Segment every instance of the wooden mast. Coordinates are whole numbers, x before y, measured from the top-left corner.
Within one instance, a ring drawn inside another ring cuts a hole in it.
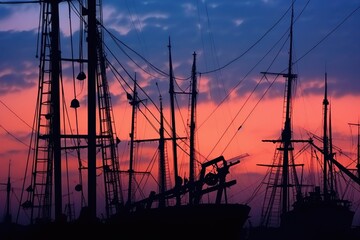
[[[136,76],[135,74],[134,85],[133,95],[132,97],[129,93],[128,96],[129,101],[130,99],[130,104],[132,107],[132,115],[131,119],[132,119],[131,125],[130,142],[130,151],[129,168],[128,172],[129,176],[128,185],[128,192],[127,205],[130,206],[132,202],[132,188],[134,169],[133,170],[134,154],[134,147],[135,123],[136,111],[139,103],[137,93],[137,83]]]
[[[325,72],[325,90],[323,102],[323,112],[324,110],[323,117],[323,153],[324,157],[323,162],[324,160],[323,171],[323,191],[325,200],[328,200],[329,196],[328,191],[328,187],[327,185],[328,181],[327,177],[328,177],[327,171],[328,173],[329,151],[329,141],[327,133],[328,132],[328,128],[327,121],[328,121],[327,116],[327,112],[329,103],[327,97],[327,75]]]
[[[190,186],[189,195],[189,204],[193,204],[195,199],[194,197],[195,185],[194,187],[195,179],[195,126],[195,119],[197,92],[196,85],[197,87],[196,68],[196,54],[194,51],[193,55],[192,76],[191,100],[191,106],[190,127],[190,152],[189,177]]]
[[[289,150],[292,149],[292,145],[291,140],[292,136],[291,121],[291,110],[292,88],[292,83],[295,77],[292,72],[292,56],[293,34],[293,14],[294,16],[293,5],[295,3],[292,3],[291,15],[290,34],[290,42],[289,59],[288,64],[287,85],[286,108],[286,114],[284,128],[282,134],[282,138],[284,150],[283,163],[282,180],[283,178],[282,187],[282,194],[283,198],[282,205],[282,213],[286,213],[288,210],[288,187],[289,181],[288,177],[289,163]]]
[[[308,140],[296,140],[292,139],[292,124],[291,120],[292,108],[292,94],[293,82],[298,76],[292,72],[293,44],[293,33],[294,11],[294,2],[292,2],[291,9],[290,36],[290,47],[287,73],[283,74],[281,73],[261,72],[265,74],[281,75],[286,78],[285,99],[284,98],[285,106],[285,115],[284,126],[281,134],[281,138],[276,140],[263,140],[263,142],[267,142],[280,143],[280,147],[277,148],[278,151],[282,151],[282,162],[278,165],[269,165],[269,167],[281,167],[281,182],[279,183],[272,182],[274,187],[279,186],[281,190],[280,208],[281,208],[280,214],[282,215],[288,212],[290,207],[289,202],[289,187],[295,187],[296,194],[296,198],[301,198],[302,194],[299,180],[295,169],[298,165],[293,162],[293,142],[312,142]],[[262,218],[265,224],[268,224],[268,222],[272,213],[272,206],[275,200],[275,195],[277,191],[275,190],[270,193],[271,195],[268,204],[266,212]],[[292,176],[295,183],[290,183],[290,173]],[[273,179],[269,179],[269,185],[271,181],[276,181]],[[293,171],[289,171],[291,167]],[[279,224],[283,224],[281,220]]]
[[[292,56],[293,34],[293,18],[294,12],[293,7],[294,3],[292,1],[291,11],[290,34],[290,45],[288,65],[288,71],[286,74],[266,72],[261,72],[264,74],[282,75],[283,77],[287,78],[286,87],[285,92],[286,90],[285,109],[285,116],[284,127],[282,131],[281,138],[280,140],[263,140],[263,142],[271,142],[275,143],[277,142],[281,143],[281,147],[277,149],[283,151],[283,155],[281,167],[282,169],[282,176],[281,189],[282,193],[281,204],[281,214],[285,214],[288,210],[289,196],[289,189],[288,191],[289,183],[289,165],[290,153],[293,149],[292,142],[303,142],[300,140],[292,140],[291,117],[291,110],[292,106],[291,102],[292,96],[292,82],[296,79],[297,75],[292,73]],[[300,193],[296,193],[299,195]],[[297,181],[297,179],[294,180]]]
[[[174,168],[175,188],[177,189],[180,184],[181,186],[181,183],[179,183],[178,166],[177,157],[177,147],[176,138],[177,140],[176,133],[176,121],[175,114],[174,97],[175,93],[174,88],[174,80],[175,82],[174,76],[172,62],[171,49],[170,36],[169,39],[169,46],[168,44],[169,52],[169,71],[170,85],[169,89],[170,99],[171,112],[172,138],[173,159]],[[180,196],[178,192],[176,192],[176,205],[180,205]]]
[[[59,21],[59,0],[51,1],[51,49],[50,53],[51,67],[51,79],[52,83],[51,96],[51,105],[52,123],[50,127],[50,143],[53,147],[54,167],[54,171],[55,211],[55,221],[60,221],[62,218],[62,194],[61,161],[60,118],[60,70],[61,72],[60,65],[61,57],[59,43],[59,34],[60,30]],[[48,165],[50,168],[51,164]]]
[[[160,137],[159,138],[159,148],[158,146],[159,152],[159,192],[161,196],[159,200],[159,207],[161,208],[166,206],[166,204],[164,194],[166,190],[166,166],[165,151],[165,147],[164,126],[164,120],[163,111],[162,98],[161,93],[159,97],[160,99],[160,126],[159,133]]]
[[[96,219],[96,154],[96,80],[97,58],[97,47],[96,18],[96,0],[88,0],[88,65],[88,203],[90,218],[89,220],[91,221]]]

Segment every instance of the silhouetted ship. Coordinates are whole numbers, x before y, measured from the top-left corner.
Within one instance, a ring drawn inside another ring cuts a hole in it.
[[[265,166],[269,168],[267,178],[268,178],[261,216],[260,226],[252,233],[252,239],[325,239],[330,237],[336,239],[350,239],[356,235],[350,235],[355,212],[351,208],[351,202],[341,197],[336,189],[337,185],[336,178],[336,170],[338,169],[350,177],[353,182],[360,184],[359,178],[335,160],[335,153],[333,149],[331,134],[331,122],[328,116],[327,81],[325,74],[325,94],[323,102],[323,137],[318,137],[315,135],[305,140],[299,140],[293,139],[292,124],[292,93],[293,83],[297,76],[292,71],[292,49],[293,27],[293,17],[294,11],[292,5],[291,12],[290,41],[289,59],[287,73],[272,73],[266,72],[263,74],[271,74],[280,75],[286,78],[286,83],[284,99],[284,114],[285,118],[281,136],[278,140],[262,140],[265,142],[270,142],[278,144],[274,160],[272,164],[258,164],[261,166]],[[322,186],[316,185],[307,185],[302,182],[304,178],[303,173],[303,163],[295,162],[294,143],[303,143],[307,146],[299,150],[300,154],[309,147],[315,149],[314,154],[318,151],[320,154],[318,161],[321,162],[322,176]],[[323,143],[322,147],[318,147],[314,142],[315,139]],[[302,189],[312,187],[314,188],[310,192],[306,192]]]
[[[341,198],[337,190],[336,173],[336,167],[346,174],[356,182],[360,184],[358,177],[353,174],[338,162],[334,158],[335,154],[332,148],[331,133],[331,123],[328,129],[327,124],[332,122],[327,116],[328,106],[329,102],[327,98],[327,80],[325,74],[325,97],[323,101],[324,118],[323,121],[324,125],[322,141],[323,147],[318,147],[310,138],[309,143],[319,152],[322,156],[322,188],[319,186],[315,186],[312,191],[308,192],[304,197],[300,191],[293,204],[293,209],[289,211],[285,212],[281,215],[281,227],[285,229],[289,232],[293,231],[301,233],[300,235],[312,233],[311,237],[315,238],[327,236],[331,237],[343,237],[350,233],[355,212],[351,208],[351,201]]]
[[[158,137],[159,170],[157,190],[139,200],[134,198],[135,186],[135,173],[134,144],[143,141],[135,138],[135,130],[136,112],[142,102],[137,95],[138,82],[129,76],[134,83],[132,94],[126,93],[133,110],[130,149],[129,165],[125,167],[120,164],[117,147],[120,142],[116,134],[111,100],[106,71],[109,67],[116,72],[106,57],[103,35],[104,28],[102,24],[101,1],[89,0],[85,7],[80,0],[78,8],[73,3],[69,4],[79,18],[79,58],[63,58],[67,54],[74,55],[72,51],[61,50],[60,37],[59,1],[41,1],[41,16],[39,82],[34,129],[30,153],[32,153],[31,168],[27,168],[26,174],[30,173],[30,179],[24,178],[24,191],[21,197],[22,207],[31,221],[19,230],[7,232],[10,237],[37,239],[55,237],[67,237],[70,231],[89,236],[98,233],[104,237],[117,235],[120,239],[144,237],[168,238],[167,230],[174,236],[196,236],[210,238],[238,239],[244,224],[249,217],[250,207],[245,204],[227,202],[226,189],[236,184],[236,180],[226,180],[231,167],[240,161],[227,162],[222,155],[201,164],[200,171],[196,172],[195,132],[196,88],[196,54],[194,54],[191,82],[191,98],[189,160],[189,175],[187,179],[180,177],[176,160],[178,147],[177,142],[179,138],[175,130],[175,119],[172,111],[171,138],[165,138],[164,117],[162,111],[162,101],[160,97],[160,111]],[[67,98],[63,87],[68,84],[62,72],[62,66],[73,66],[79,64],[80,74],[72,79],[75,88],[77,80],[82,87],[87,79],[87,98],[79,102],[77,89],[73,90],[73,99],[68,110],[66,102]],[[165,140],[173,140],[174,175],[170,177],[165,149]],[[74,194],[72,188],[80,195],[81,209],[79,217],[75,216]],[[87,103],[88,107],[82,114],[88,114],[85,123],[79,118],[81,102]],[[171,63],[171,51],[170,52],[170,93],[174,95],[174,79]],[[128,176],[127,192],[129,197],[124,201],[124,173]],[[68,181],[69,169],[73,174],[78,171],[79,179]],[[87,126],[86,134],[81,134],[80,125]],[[103,216],[97,216],[99,207],[104,207]],[[174,186],[169,187],[169,178],[174,179]],[[71,123],[70,116],[75,117],[75,121]],[[208,199],[213,201],[205,202],[204,195]],[[63,210],[64,198],[67,202]],[[70,188],[75,181],[75,187]],[[99,187],[102,183],[101,192]]]
[[[306,140],[295,140],[292,136],[292,125],[291,120],[292,112],[292,94],[293,82],[297,76],[292,71],[292,64],[293,10],[293,5],[291,11],[290,43],[288,71],[286,74],[265,72],[264,74],[272,74],[281,75],[287,79],[284,99],[285,118],[284,125],[280,139],[276,140],[262,140],[265,142],[271,142],[279,144],[277,158],[275,158],[273,164],[267,165],[262,165],[269,167],[268,177],[269,181],[267,185],[260,226],[253,234],[252,239],[322,239],[331,237],[335,238],[356,236],[350,234],[354,215],[355,212],[351,209],[351,202],[340,197],[336,189],[336,180],[335,167],[343,172],[351,178],[351,180],[359,184],[359,178],[335,160],[332,146],[331,131],[331,122],[328,116],[327,81],[325,74],[325,96],[323,102],[323,137],[314,136]],[[296,171],[304,165],[295,162],[294,149],[294,143],[305,143],[319,151],[322,157],[322,187],[316,185],[311,192],[304,193],[303,188],[308,187],[300,181],[304,178]],[[322,142],[323,146],[319,147],[315,144],[313,137]],[[275,217],[275,212],[279,213]]]

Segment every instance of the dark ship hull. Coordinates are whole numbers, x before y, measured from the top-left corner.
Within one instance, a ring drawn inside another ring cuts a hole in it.
[[[250,207],[243,204],[200,204],[198,205],[186,205],[174,206],[163,208],[157,208],[145,209],[115,217],[109,221],[109,224],[115,224],[120,227],[124,227],[122,231],[122,235],[136,237],[134,238],[149,237],[164,238],[168,239],[170,237],[169,233],[178,238],[189,236],[195,236],[210,239],[217,239],[220,237],[227,240],[234,239],[240,239],[243,232],[243,227],[249,216]],[[133,228],[139,229],[139,231],[134,231]]]
[[[297,233],[299,237],[312,237],[337,236],[339,237],[347,235],[351,229],[354,215],[354,211],[351,211],[348,206],[340,204],[336,200],[330,201],[321,200],[316,202],[304,202],[300,203],[292,210],[281,216],[281,228],[290,233]]]
[[[331,206],[324,202],[315,206],[308,206],[303,208],[295,209],[285,214],[282,218],[283,224],[280,228],[282,239],[287,239],[289,238],[301,240],[306,239],[310,240],[321,239],[358,239],[358,230],[354,230],[351,226],[354,213],[348,209],[337,206]]]
[[[198,205],[185,205],[162,208],[157,208],[145,209],[130,213],[125,213],[104,221],[89,221],[89,218],[85,214],[74,222],[63,222],[39,223],[31,225],[25,225],[5,224],[1,225],[1,239],[7,240],[14,239],[18,240],[27,239],[52,239],[55,235],[57,239],[64,239],[76,237],[84,238],[98,236],[109,239],[114,239],[118,236],[122,239],[141,239],[145,238],[168,239],[175,239],[186,237],[198,237],[202,239],[219,239],[234,240],[245,239],[245,232],[243,227],[249,216],[250,207],[243,204],[200,204]]]
[[[310,195],[299,199],[293,204],[293,209],[281,214],[281,223],[279,228],[257,228],[252,230],[250,239],[255,240],[266,239],[270,240],[275,239],[279,240],[286,239],[298,240],[333,239],[345,239],[350,240],[355,239],[359,239],[360,234],[359,229],[352,228],[352,224],[355,212],[351,210],[349,201],[335,198],[325,200],[318,190],[314,192],[310,192]]]
[[[292,210],[282,215],[281,219],[282,225],[281,227],[302,232],[304,231],[313,232],[325,232],[330,234],[337,233],[343,233],[351,229],[352,224],[354,215],[354,211],[351,211],[347,206],[339,204],[334,201],[322,201],[313,202],[309,203],[310,202],[301,203]]]

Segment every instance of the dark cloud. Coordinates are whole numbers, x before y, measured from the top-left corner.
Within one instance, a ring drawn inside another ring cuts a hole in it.
[[[33,87],[38,79],[37,75],[38,71],[38,59],[36,59],[36,45],[34,33],[30,32],[16,32],[9,31],[5,32],[0,32],[1,55],[0,56],[0,94],[3,94],[11,92],[16,92]]]
[[[12,93],[21,91],[24,89],[33,87],[37,83],[33,82],[30,82],[26,80],[26,74],[21,74],[14,73],[10,74],[4,75],[0,77],[0,95],[12,92]]]
[[[170,36],[171,42],[175,77],[186,78],[191,75],[192,53],[197,52],[197,70],[201,73],[210,78],[209,93],[199,97],[200,101],[210,100],[219,102],[238,84],[237,93],[241,96],[254,90],[255,79],[259,79],[262,71],[282,72],[287,70],[289,15],[290,4],[279,1],[218,1],[192,2],[160,1],[150,1],[130,2],[108,1],[103,3],[105,12],[104,26],[128,47],[116,45],[106,32],[105,40],[107,48],[113,52],[106,55],[115,64],[111,56],[115,55],[129,73],[125,73],[118,64],[116,69],[121,72],[128,85],[132,87],[131,78],[137,72],[138,81],[152,81],[147,84],[146,90],[154,102],[159,98],[155,83],[156,81],[164,92],[168,91],[168,42]],[[322,78],[326,70],[332,79],[337,96],[359,93],[358,75],[356,69],[360,68],[360,47],[358,43],[360,38],[360,13],[358,0],[357,1],[331,2],[324,4],[320,2],[295,2],[294,49],[294,70],[304,83]],[[12,67],[20,75],[24,61],[30,61],[35,68],[36,35],[32,32],[7,31],[0,33],[0,42],[2,49],[0,68]],[[1,79],[11,79],[12,86],[28,87],[19,75],[3,75]],[[66,50],[69,45],[68,37],[64,37],[63,56],[70,56]],[[64,75],[72,74],[71,66],[64,66]],[[1,7],[0,11],[5,13],[0,17],[5,20],[9,10]],[[306,90],[309,94],[321,92],[315,88]],[[2,87],[9,86],[9,80],[3,80]],[[269,91],[269,98],[279,91]],[[226,92],[217,95],[216,91]],[[205,75],[208,71],[213,74]]]

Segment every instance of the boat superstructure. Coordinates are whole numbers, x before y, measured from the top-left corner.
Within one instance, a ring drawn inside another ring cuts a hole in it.
[[[278,229],[272,237],[277,237],[302,239],[306,238],[315,239],[332,236],[345,236],[351,230],[354,212],[351,208],[351,202],[343,198],[337,191],[336,176],[336,171],[344,172],[353,181],[358,184],[359,180],[352,172],[335,160],[335,153],[332,147],[333,146],[331,134],[331,120],[328,107],[329,103],[327,95],[327,74],[325,74],[325,92],[323,102],[323,137],[312,136],[308,139],[294,139],[292,127],[292,97],[293,84],[298,76],[292,72],[293,62],[292,49],[294,9],[292,5],[291,12],[291,20],[289,37],[290,43],[289,57],[287,73],[270,73],[266,72],[263,74],[274,74],[278,76],[282,76],[286,78],[284,101],[284,125],[279,139],[273,140],[262,140],[265,142],[271,142],[277,144],[276,152],[274,156],[274,161],[270,164],[257,164],[268,167],[265,195],[262,208],[260,227],[262,234],[270,233],[268,229]],[[295,155],[298,159],[300,155],[308,149],[315,153],[319,151],[318,160],[322,168],[321,180],[322,186],[317,183],[304,183],[304,162],[296,160]],[[300,154],[295,153],[295,143],[303,143],[304,146],[299,150]],[[315,140],[321,142],[323,147],[319,147]]]

